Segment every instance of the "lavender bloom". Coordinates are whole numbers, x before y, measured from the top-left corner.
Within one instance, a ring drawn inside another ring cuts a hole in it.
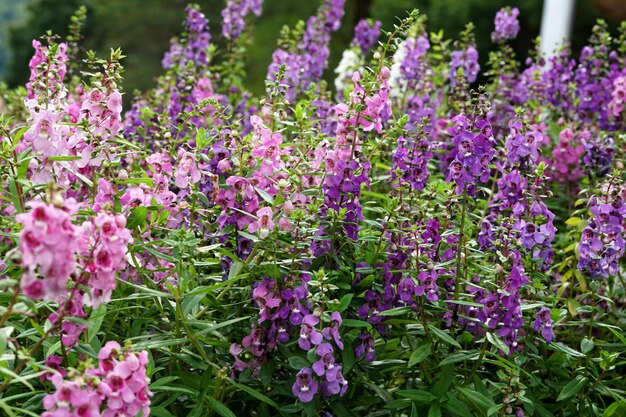
[[[381,21],[377,21],[371,22],[366,19],[361,19],[355,27],[354,36],[352,44],[359,47],[364,55],[375,46],[380,34]]]
[[[333,380],[326,379],[321,382],[320,390],[322,394],[327,397],[338,394],[341,396],[343,396],[347,390],[348,383],[343,376],[341,372],[342,368],[341,366],[337,365],[337,369],[336,374]]]
[[[578,66],[575,70],[573,79],[575,84],[574,97],[576,116],[580,121],[588,123],[598,123],[605,129],[611,126],[610,104],[612,97],[613,78],[617,75],[611,75],[610,61],[614,55],[609,53],[610,49],[610,37],[606,24],[598,23],[593,30],[593,34],[590,39],[590,44],[582,49]]]
[[[363,357],[366,362],[372,362],[376,357],[375,344],[374,337],[369,333],[361,333],[358,337],[360,344],[355,348],[354,353],[356,357]]]
[[[518,164],[525,168],[530,164],[537,162],[539,156],[538,149],[538,145],[543,142],[544,139],[543,134],[537,131],[531,131],[524,134],[522,132],[522,122],[518,119],[514,119],[509,122],[510,134],[506,141],[507,156],[509,164]]]
[[[221,12],[223,19],[222,33],[225,38],[230,39],[235,39],[239,37],[244,30],[245,26],[245,17],[251,13],[254,13],[257,17],[261,15],[263,0],[229,0],[225,9]]]
[[[407,139],[403,136],[398,137],[398,144],[393,156],[393,164],[391,171],[394,189],[406,186],[411,190],[422,190],[425,186],[429,178],[430,174],[427,168],[428,161],[432,158],[431,145],[427,138],[422,135],[418,135],[418,137]]]
[[[308,314],[303,319],[299,336],[298,343],[299,347],[307,352],[314,345],[319,345],[323,340],[322,334],[317,331],[314,326],[315,326],[319,323],[319,319],[316,315]]]
[[[314,397],[318,390],[318,383],[313,377],[313,371],[309,368],[305,368],[300,370],[296,376],[296,379],[292,389],[293,394],[301,401],[305,403],[312,401]]]
[[[339,332],[339,328],[342,322],[341,314],[336,311],[331,314],[331,321],[330,325],[326,327],[322,330],[322,334],[326,340],[334,340],[336,344],[339,349],[343,349],[343,344],[340,338]]]
[[[535,321],[533,322],[532,327],[535,331],[540,332],[542,336],[546,341],[549,345],[554,338],[553,326],[552,328],[553,321],[550,315],[550,310],[546,307],[542,307],[539,312]]]
[[[585,166],[586,170],[589,175],[594,174],[600,177],[604,176],[610,172],[615,154],[614,141],[611,137],[603,138],[590,138],[582,141],[586,152],[583,158],[583,162]]]
[[[451,152],[450,157],[454,158],[448,168],[448,172],[446,182],[454,181],[457,186],[457,194],[462,194],[465,189],[472,195],[475,184],[477,180],[484,183],[488,181],[490,174],[489,164],[495,154],[494,146],[495,142],[489,122],[483,119],[471,122],[463,113],[452,120],[455,122],[454,131],[456,134],[453,139],[453,143],[456,145]]]
[[[312,367],[313,371],[320,377],[324,376],[325,379],[329,381],[333,381],[337,379],[337,372],[342,368],[335,363],[335,359],[333,355],[333,350],[332,346],[328,343],[321,343],[316,350],[316,354],[321,358],[313,364]]]
[[[523,325],[521,306],[521,296],[520,291],[523,285],[529,282],[524,272],[523,265],[520,254],[515,250],[511,255],[513,262],[510,274],[505,281],[502,294],[500,294],[500,299],[501,307],[498,333],[510,349],[510,354],[517,350],[522,349],[517,340],[520,329]]]
[[[169,69],[177,65],[180,68],[185,68],[186,62],[191,61],[197,66],[206,66],[209,62],[208,52],[211,38],[208,27],[208,20],[202,12],[195,7],[191,6],[187,6],[185,10],[187,15],[186,19],[184,23],[186,34],[179,42],[175,41],[171,43],[170,49],[163,58],[162,63],[164,69]]]
[[[623,198],[618,195],[611,202],[605,195],[600,199],[593,195],[588,204],[592,217],[583,231],[578,248],[580,256],[577,268],[587,270],[593,278],[602,277],[606,278],[610,275],[616,275],[619,271],[619,258],[625,254],[626,242],[624,238],[623,223],[626,216],[626,205]]]
[[[291,101],[295,98],[296,90],[305,90],[313,82],[317,81],[322,75],[327,66],[329,54],[330,33],[339,29],[344,12],[345,0],[325,0],[315,16],[309,18],[303,38],[295,51],[276,50],[272,57],[272,62],[268,69],[267,79],[274,80],[281,65],[285,65],[286,69],[284,83],[288,85],[286,93],[286,98]]]
[[[541,269],[546,270],[551,265],[553,256],[553,251],[551,247],[551,243],[554,239],[556,233],[556,229],[553,224],[554,219],[554,215],[542,201],[537,200],[532,202],[528,210],[529,219],[527,220],[520,218],[513,224],[513,229],[519,232],[523,248],[532,253],[534,259],[541,261],[539,265]],[[513,216],[518,216],[522,213],[516,214],[515,208],[521,208],[521,203],[514,207]]]
[[[610,114],[614,117],[619,118],[624,110],[624,103],[626,100],[626,76],[620,76],[613,81],[613,89],[611,95],[612,96],[611,101],[609,104]]]
[[[508,40],[516,38],[520,29],[518,18],[519,14],[519,9],[515,6],[513,9],[503,8],[496,13],[494,24],[495,24],[495,31],[491,35],[492,42],[496,42]]]
[[[449,74],[450,82],[452,87],[456,86],[458,82],[458,78],[461,77],[471,84],[475,81],[480,70],[480,66],[478,62],[478,52],[473,46],[469,46],[466,50],[456,50],[451,53],[450,71]]]

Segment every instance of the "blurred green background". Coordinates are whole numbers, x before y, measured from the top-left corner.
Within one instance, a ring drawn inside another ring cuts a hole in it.
[[[81,3],[88,7],[88,16],[82,46],[86,49],[93,49],[106,56],[110,47],[121,47],[127,57],[123,62],[125,67],[125,91],[147,90],[152,86],[154,77],[161,73],[161,58],[169,46],[169,39],[180,32],[186,0],[0,0],[0,79],[12,86],[24,84],[28,78],[28,62],[33,52],[31,41],[49,30],[62,36],[66,35],[70,16]],[[396,16],[406,16],[406,11],[416,8],[428,16],[428,30],[433,31],[443,29],[448,37],[457,37],[467,21],[474,21],[478,46],[483,63],[491,46],[489,38],[493,27],[493,18],[496,11],[503,6],[519,6],[522,30],[514,45],[520,59],[524,59],[539,31],[543,0],[508,1],[502,0],[347,0],[346,11],[340,32],[334,34],[331,46],[331,63],[325,77],[332,80],[332,71],[341,57],[341,51],[351,42],[354,26],[361,17],[369,17],[383,21],[383,28],[390,29],[396,21]],[[292,26],[299,20],[306,20],[317,8],[321,0],[265,0],[262,17],[253,21],[253,43],[247,53],[248,87],[255,92],[262,91],[264,77],[281,28],[285,24]],[[602,17],[590,0],[577,0],[572,45],[576,53],[584,44],[596,19]],[[214,43],[221,44],[221,13],[225,0],[196,0],[210,20]]]

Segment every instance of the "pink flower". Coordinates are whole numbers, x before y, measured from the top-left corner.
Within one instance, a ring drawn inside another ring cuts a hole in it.
[[[248,227],[248,231],[251,233],[259,232],[261,238],[265,238],[274,228],[274,224],[272,219],[273,215],[271,208],[267,207],[259,209],[256,213],[258,220],[252,223]]]
[[[90,364],[84,367],[81,373],[73,373],[69,380],[64,380],[65,375],[57,372],[49,378],[55,387],[55,392],[44,397],[43,404],[45,410],[41,417],[127,417],[136,416],[141,412],[143,416],[148,416],[150,412],[150,398],[152,394],[148,387],[149,379],[146,374],[146,367],[148,363],[148,356],[146,351],[136,353],[123,350],[117,342],[109,341],[101,350],[98,355],[99,367],[94,369]]]
[[[107,103],[107,108],[112,112],[115,114],[119,115],[121,113],[122,109],[122,95],[117,91],[113,91],[110,95],[108,100]]]
[[[29,212],[16,215],[16,220],[23,225],[19,245],[25,271],[21,283],[21,287],[25,294],[34,299],[42,299],[57,300],[65,291],[65,287],[69,278],[76,269],[76,262],[75,253],[78,247],[79,230],[70,222],[70,214],[73,209],[72,202],[68,202],[68,211],[51,205],[40,202],[32,202],[28,204],[33,209]],[[41,276],[40,280],[37,276]]]
[[[178,154],[178,165],[175,174],[175,185],[181,189],[184,189],[188,187],[189,183],[196,183],[200,180],[201,176],[200,172],[197,167],[196,158],[194,154],[186,151],[180,150]]]

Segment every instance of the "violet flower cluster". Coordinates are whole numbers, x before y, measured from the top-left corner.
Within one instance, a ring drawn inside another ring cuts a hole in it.
[[[583,157],[583,164],[587,175],[594,175],[599,177],[603,177],[609,173],[613,165],[613,160],[615,156],[616,152],[614,145],[614,139],[609,136],[594,135],[583,139],[583,145],[585,149],[585,153]]]
[[[624,237],[624,220],[626,216],[626,205],[622,196],[611,192],[610,188],[607,193],[599,197],[593,195],[588,202],[589,211],[592,216],[583,230],[578,248],[580,254],[578,268],[589,272],[593,278],[606,278],[611,275],[616,275],[619,271],[618,259],[624,255],[626,245]]]
[[[170,46],[170,50],[166,53],[162,61],[162,65],[164,69],[169,69],[177,66],[182,69],[186,67],[186,62],[191,62],[197,66],[206,66],[209,62],[209,49],[211,37],[208,27],[208,21],[204,14],[197,8],[192,6],[187,6],[185,10],[186,14],[185,26],[186,34],[179,41],[173,40]]]
[[[457,194],[463,194],[466,190],[469,195],[473,195],[478,182],[486,183],[491,175],[489,165],[495,154],[494,146],[495,142],[490,123],[482,118],[470,119],[464,114],[460,114],[453,119],[454,126],[451,131],[454,135],[452,139],[454,145],[448,157],[451,161],[447,169],[446,182],[455,182]]]
[[[449,77],[451,86],[453,87],[459,84],[459,80],[463,80],[464,82],[470,84],[476,81],[480,68],[478,61],[479,56],[478,52],[474,46],[469,46],[466,48],[452,51],[451,56],[451,60],[449,66]]]
[[[361,19],[354,28],[354,36],[352,44],[359,47],[363,55],[366,55],[376,44],[380,35],[381,21],[369,21],[366,19]]]
[[[515,39],[519,33],[520,27],[518,19],[519,13],[519,9],[515,7],[511,9],[504,8],[497,12],[494,20],[495,28],[491,35],[492,42],[506,41],[507,40]]]
[[[421,190],[425,187],[430,175],[427,165],[433,154],[431,150],[432,146],[424,133],[418,132],[417,136],[407,138],[400,136],[397,142],[397,147],[392,158],[393,165],[390,171],[392,176],[393,184],[394,188],[406,187],[410,191],[417,191]]]
[[[378,89],[368,94],[361,84],[361,76],[359,72],[355,72],[353,76],[354,88],[350,96],[349,106],[343,103],[336,106],[336,110],[339,120],[336,135],[336,150],[328,150],[325,156],[325,162],[328,173],[325,178],[323,186],[324,192],[324,204],[321,209],[322,218],[328,217],[330,209],[338,214],[345,210],[342,220],[342,227],[345,234],[349,239],[356,240],[358,235],[358,221],[362,219],[362,208],[359,202],[362,185],[367,185],[369,181],[368,175],[371,164],[359,156],[361,152],[360,136],[370,131],[382,132],[383,123],[390,114],[389,87],[388,81],[390,73],[388,68],[382,67],[377,77]],[[330,241],[319,240],[314,243],[313,253],[316,257],[330,252]],[[323,225],[319,227],[318,234],[323,236],[328,234]],[[356,106],[364,106],[361,110],[357,111]]]
[[[287,86],[286,97],[289,101],[293,101],[297,91],[307,90],[310,84],[320,79],[328,64],[330,33],[338,30],[344,13],[345,0],[325,0],[316,14],[308,19],[303,37],[295,50],[291,51],[283,49],[278,49],[273,53],[272,62],[268,69],[267,80],[274,80],[281,66],[285,65],[286,69],[284,82]]]
[[[243,33],[245,26],[245,18],[252,13],[257,17],[261,16],[263,0],[229,0],[226,6],[221,13],[223,19],[222,22],[222,35],[228,39],[236,39]]]

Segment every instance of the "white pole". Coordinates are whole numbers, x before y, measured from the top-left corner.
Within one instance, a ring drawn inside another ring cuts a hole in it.
[[[544,0],[544,4],[542,18],[540,35],[541,39],[540,47],[542,54],[546,57],[552,56],[558,48],[562,45],[564,41],[569,40],[571,32],[575,0]]]

